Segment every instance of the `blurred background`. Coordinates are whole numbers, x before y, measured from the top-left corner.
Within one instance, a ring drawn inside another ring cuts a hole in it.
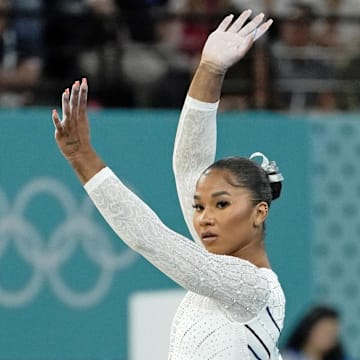
[[[360,0],[319,0],[315,1],[261,0],[0,0],[0,360],[121,360],[166,359],[171,319],[184,292],[146,261],[124,246],[109,229],[87,198],[71,169],[57,151],[50,109],[60,107],[60,94],[75,81],[86,75],[90,88],[90,119],[94,145],[111,168],[154,209],[169,227],[189,236],[177,200],[171,162],[172,151],[179,113],[206,37],[227,13],[237,14],[248,7],[275,19],[267,36],[258,41],[246,58],[230,70],[225,79],[218,119],[218,158],[234,154],[248,156],[256,150],[277,161],[285,178],[283,197],[271,207],[266,241],[273,267],[283,285],[287,298],[286,320],[280,344],[281,349],[305,312],[316,305],[330,306],[340,314],[339,337],[350,359],[360,360],[360,170],[356,164],[360,157]]]

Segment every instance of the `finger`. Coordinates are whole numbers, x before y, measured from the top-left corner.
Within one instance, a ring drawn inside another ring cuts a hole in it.
[[[69,88],[66,88],[62,95],[62,115],[64,120],[70,116],[69,99]]]
[[[231,23],[232,20],[234,16],[233,14],[230,14],[224,18],[217,28],[216,31],[226,31],[226,30]]]
[[[80,86],[79,99],[79,118],[82,119],[86,118],[87,104],[88,88],[87,79],[85,78],[83,78]]]
[[[254,30],[256,31],[253,36],[255,42],[258,39],[267,32],[271,25],[272,25],[273,21],[274,20],[270,19],[268,21],[257,28]]]
[[[62,99],[62,110],[63,114],[62,127],[63,133],[67,133],[70,131],[71,121],[70,110],[69,99],[70,95],[69,93],[69,89],[67,89],[63,92]]]
[[[56,110],[54,109],[52,112],[52,119],[56,130],[61,134],[62,134],[63,129],[62,124],[60,120],[59,116]]]
[[[244,36],[245,36],[254,31],[263,21],[265,15],[262,13],[258,15],[244,27],[238,32],[239,35]]]
[[[76,121],[76,117],[78,110],[79,97],[80,83],[79,81],[75,81],[73,85],[72,86],[70,98],[70,113],[71,115],[75,115],[74,120],[75,121]]]
[[[230,32],[235,33],[239,31],[245,23],[250,16],[252,12],[250,9],[241,13],[241,14],[235,21],[228,29],[227,31]]]

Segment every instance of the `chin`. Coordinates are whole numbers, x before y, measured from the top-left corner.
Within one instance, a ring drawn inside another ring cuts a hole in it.
[[[205,246],[206,250],[211,253],[217,255],[228,255],[227,252],[222,249],[217,248],[214,246]]]

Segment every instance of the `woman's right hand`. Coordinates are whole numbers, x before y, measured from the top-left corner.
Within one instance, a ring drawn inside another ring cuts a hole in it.
[[[85,153],[91,149],[90,140],[90,134],[87,113],[87,98],[88,88],[86,79],[83,79],[81,83],[76,80],[72,86],[71,93],[69,89],[65,90],[62,95],[62,111],[63,119],[61,120],[57,111],[53,109],[52,117],[55,128],[55,139],[60,151],[67,160],[72,161],[74,157],[79,157],[83,153]]]
[[[209,66],[220,73],[225,73],[228,68],[244,57],[255,41],[267,32],[273,22],[272,18],[265,22],[264,21],[264,14],[261,13],[245,25],[252,12],[251,10],[246,10],[234,21],[234,15],[229,15],[224,18],[215,31],[210,34],[204,46],[201,57],[201,63]]]
[[[87,81],[84,77],[81,82],[75,81],[70,92],[67,88],[62,95],[62,111],[63,119],[60,119],[58,112],[53,109],[52,117],[55,128],[55,139],[60,151],[69,162],[77,174],[81,182],[84,184],[93,176],[105,166],[105,165],[92,147],[90,140],[90,131],[87,110],[87,104],[88,86]]]

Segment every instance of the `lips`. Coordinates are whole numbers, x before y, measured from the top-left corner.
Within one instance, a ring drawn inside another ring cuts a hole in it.
[[[205,232],[201,233],[201,238],[204,243],[208,243],[216,240],[217,238],[217,234],[216,234],[212,232]]]

